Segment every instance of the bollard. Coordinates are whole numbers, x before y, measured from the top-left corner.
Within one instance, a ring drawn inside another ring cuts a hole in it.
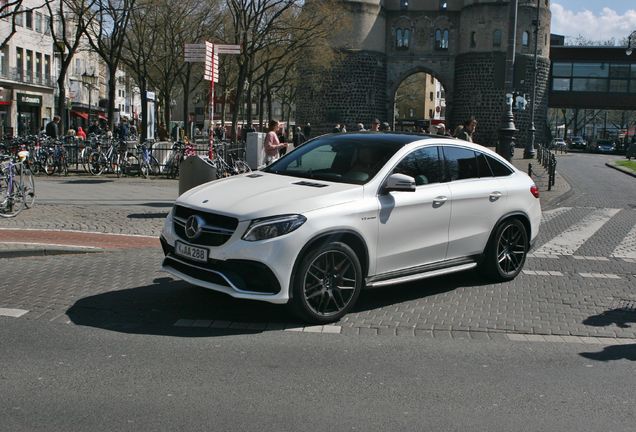
[[[532,168],[532,164],[530,163],[528,163],[528,176],[532,177],[533,173]]]

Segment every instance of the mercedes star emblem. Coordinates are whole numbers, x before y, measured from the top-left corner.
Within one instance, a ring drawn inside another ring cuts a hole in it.
[[[186,221],[185,228],[185,232],[186,236],[190,239],[196,239],[200,235],[202,230],[202,226],[205,224],[205,220],[199,216],[195,215],[191,215]]]

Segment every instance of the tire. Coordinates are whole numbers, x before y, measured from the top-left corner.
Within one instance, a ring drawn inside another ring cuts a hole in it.
[[[35,186],[33,177],[29,169],[25,169],[22,174],[22,179],[24,198],[24,203],[26,208],[32,208],[34,204],[35,200]]]
[[[46,174],[50,176],[54,174],[56,170],[55,158],[52,154],[48,154],[45,160],[44,166],[44,170]]]
[[[160,165],[156,158],[155,157],[151,155],[149,161],[149,174],[153,176],[157,176],[160,174],[161,170]]]
[[[127,176],[139,175],[140,167],[138,158],[134,155],[129,153],[122,158],[122,173]]]
[[[88,169],[90,173],[95,176],[101,175],[106,167],[106,158],[104,154],[100,152],[95,151],[90,154],[88,162]]]
[[[292,312],[305,322],[317,324],[323,324],[337,321],[349,312],[356,302],[360,294],[363,284],[363,274],[359,259],[353,250],[346,243],[332,241],[322,244],[308,251],[302,258],[292,282],[290,305]]]
[[[497,226],[487,246],[482,267],[486,275],[491,279],[498,282],[513,280],[520,273],[523,268],[529,247],[529,243],[526,230],[522,222],[518,219],[507,219]]]

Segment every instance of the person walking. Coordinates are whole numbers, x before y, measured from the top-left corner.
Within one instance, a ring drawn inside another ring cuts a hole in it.
[[[370,130],[374,132],[378,132],[380,127],[380,122],[377,118],[372,121]]]
[[[305,139],[309,139],[311,135],[312,128],[310,123],[308,122],[307,122],[303,129],[303,133],[305,137]]]
[[[340,124],[336,124],[332,130],[332,133],[340,133]]]
[[[295,130],[293,137],[293,142],[294,148],[297,148],[301,146],[306,140],[306,138],[301,129],[299,125]]]
[[[99,135],[101,134],[101,129],[99,126],[99,122],[96,120],[95,119],[89,127],[88,132],[89,136],[90,134]]]
[[[61,119],[59,115],[55,115],[51,121],[46,125],[45,132],[47,136],[57,139],[60,135],[59,130],[59,124]]]
[[[75,136],[83,140],[86,140],[86,136],[87,137],[85,132],[81,126],[80,125],[77,129]]]
[[[268,130],[264,142],[264,148],[266,156],[266,164],[268,165],[275,161],[279,159],[279,150],[288,145],[280,142],[278,137],[277,132],[279,128],[279,122],[275,120],[270,120],[268,124]]]
[[[161,141],[168,141],[169,135],[166,127],[164,123],[163,122],[159,124],[157,131],[158,140]]]
[[[474,117],[470,117],[463,123],[463,127],[456,137],[469,142],[473,142],[473,135],[475,131],[477,123],[476,119]]]

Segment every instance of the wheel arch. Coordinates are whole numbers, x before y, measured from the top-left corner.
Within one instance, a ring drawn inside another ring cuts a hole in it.
[[[300,251],[296,257],[290,279],[290,287],[294,282],[298,269],[306,253],[313,248],[328,242],[337,241],[342,242],[352,248],[358,257],[362,268],[363,278],[368,274],[369,264],[369,254],[367,246],[360,234],[352,230],[343,229],[330,231],[318,234],[307,242]],[[294,290],[289,289],[290,299]]]
[[[531,233],[532,235],[530,219],[527,214],[521,211],[515,211],[506,214],[499,218],[499,219],[494,225],[491,231],[486,248],[487,248],[491,241],[498,227],[504,222],[511,219],[518,219],[523,225],[527,234],[528,242],[530,245]]]

